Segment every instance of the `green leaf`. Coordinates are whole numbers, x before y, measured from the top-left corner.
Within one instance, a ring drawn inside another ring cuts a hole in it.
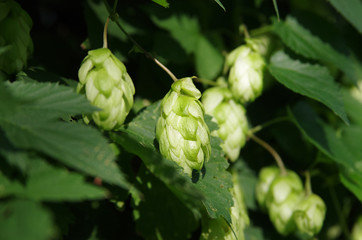
[[[329,1],[333,7],[343,15],[362,35],[362,23],[361,19],[362,13],[362,2],[359,0],[342,0],[344,1],[338,0],[329,0]]]
[[[288,16],[284,22],[274,22],[274,30],[288,47],[295,51],[297,53],[303,56],[311,59],[318,60],[329,63],[334,65],[344,72],[352,81],[356,82],[357,80],[362,78],[362,69],[361,64],[336,51],[328,44],[319,39],[318,37],[313,35],[309,30],[305,28],[301,25],[292,17]]]
[[[168,4],[167,0],[151,0],[154,2],[166,8],[170,7],[169,6],[169,2]]]
[[[76,94],[72,88],[54,83],[49,83],[27,82],[17,81],[13,83],[7,83],[6,85],[14,98],[21,99],[22,103],[20,111],[29,116],[41,116],[43,120],[48,119],[61,117],[65,114],[70,114],[89,113],[94,111],[98,108],[93,107],[83,95]]]
[[[27,240],[47,240],[53,238],[55,234],[55,229],[52,221],[52,217],[49,211],[43,207],[38,203],[26,200],[11,200],[13,201],[4,202],[0,203],[0,239],[12,240],[23,239],[25,235]]]
[[[348,116],[351,120],[351,122],[353,122],[361,126],[362,126],[362,89],[358,89],[358,87],[353,87],[352,89],[342,88],[342,90],[345,106],[346,111]]]
[[[134,215],[136,223],[136,230],[146,239],[171,239],[180,240],[189,239],[193,231],[195,231],[198,226],[198,222],[190,210],[165,186],[165,184],[158,179],[147,170],[143,165],[138,176],[138,184],[136,187],[143,193],[144,201],[139,202],[134,208]]]
[[[87,103],[83,97],[75,93],[67,87],[60,86],[56,84],[26,83],[17,82],[12,84],[7,85],[12,94],[10,94],[10,101],[11,109],[7,106],[9,103],[5,101],[0,103],[0,126],[8,140],[15,148],[36,150],[46,154],[71,167],[79,170],[93,176],[97,176],[108,182],[126,188],[130,187],[118,168],[114,161],[115,155],[104,137],[96,129],[79,124],[61,122],[54,119],[57,116],[67,113],[79,114],[83,111],[88,111],[93,108]],[[71,106],[75,104],[80,106]]]
[[[139,156],[143,161],[147,168],[158,178],[165,183],[168,188],[196,215],[200,215],[200,204],[204,205],[210,217],[214,218],[223,217],[229,222],[231,222],[229,210],[233,203],[231,195],[228,190],[232,185],[231,175],[226,170],[228,164],[219,145],[221,140],[215,137],[211,138],[212,153],[210,159],[205,165],[206,170],[204,175],[198,179],[193,179],[194,183],[192,183],[190,178],[173,162],[163,158],[156,147],[155,128],[157,120],[160,114],[159,101],[148,107],[144,110],[125,128],[121,134],[112,133],[111,137],[128,151]],[[213,123],[209,120],[207,120],[208,125]]]
[[[360,188],[361,182],[358,180],[362,177],[355,177],[358,176],[362,176],[362,149],[360,145],[362,141],[362,126],[353,126],[345,127],[338,131],[336,131],[320,119],[318,117],[311,107],[305,103],[301,102],[296,105],[290,112],[290,113],[293,118],[296,125],[310,142],[322,152],[341,166],[340,171],[342,183],[350,190],[361,200],[362,192],[362,188]]]
[[[23,195],[29,199],[45,201],[80,201],[90,199],[98,199],[105,198],[106,194],[105,190],[96,186],[85,182],[84,176],[74,172],[69,172],[67,169],[63,168],[54,167],[44,161],[37,159],[32,159]]]
[[[213,0],[225,11],[226,11],[225,7],[223,5],[220,0]]]
[[[332,110],[344,121],[348,124],[349,122],[345,112],[343,100],[342,96],[339,91],[337,84],[336,84],[326,68],[319,65],[314,65],[303,63],[297,60],[292,59],[282,51],[280,51],[271,56],[271,64],[269,65],[269,69],[272,75],[281,83],[293,91],[321,102]]]
[[[23,186],[18,182],[9,180],[8,177],[6,177],[0,170],[0,198],[6,197],[14,195],[21,194],[24,190]]]

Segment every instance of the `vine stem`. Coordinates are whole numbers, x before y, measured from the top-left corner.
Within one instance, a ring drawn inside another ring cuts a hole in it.
[[[263,140],[252,134],[251,136],[250,134],[250,138],[254,140],[254,141],[260,145],[265,149],[272,155],[276,162],[280,170],[282,175],[286,175],[287,173],[286,169],[282,160],[280,156],[273,147],[271,147],[268,143]]]
[[[306,197],[307,197],[312,194],[311,180],[310,173],[311,172],[307,171],[305,173],[306,180],[305,181],[305,193]]]
[[[109,18],[108,16],[104,27],[103,36],[103,48],[108,48],[107,34],[109,22]]]
[[[117,0],[116,1],[114,5],[113,9],[111,9],[107,1],[108,0],[103,0],[104,3],[110,15],[111,20],[115,22],[116,24],[120,29],[135,46],[147,56],[145,57],[147,57],[153,61],[160,67],[171,77],[173,81],[177,81],[178,79],[170,70],[157,59],[149,52],[139,45],[137,41],[131,36],[125,30],[119,22],[118,14],[115,12]]]
[[[249,130],[249,135],[252,135],[259,131],[260,131],[265,128],[276,123],[278,123],[284,121],[290,121],[290,117],[286,116],[284,116],[282,117],[276,118],[259,125],[258,125],[254,127]]]

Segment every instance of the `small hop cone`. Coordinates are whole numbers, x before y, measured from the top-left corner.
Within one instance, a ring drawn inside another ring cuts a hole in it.
[[[113,55],[109,49],[105,48],[98,49],[89,51],[88,54],[83,61],[78,73],[79,81],[77,88],[77,93],[84,93],[89,101],[95,106],[102,110],[95,112],[88,116],[84,116],[85,123],[89,123],[91,119],[101,128],[105,130],[110,130],[119,128],[124,123],[125,119],[133,105],[133,96],[135,93],[135,89],[132,81],[126,70],[125,65]]]
[[[183,168],[184,172],[191,176],[193,169],[200,170],[205,162],[209,159],[211,151],[209,130],[204,120],[204,110],[203,106],[199,100],[201,93],[194,85],[191,78],[183,78],[173,83],[170,90],[163,99],[161,103],[161,115],[158,120],[156,128],[156,137],[159,143],[159,148],[162,155],[166,158],[175,162]]]
[[[262,92],[263,86],[263,70],[265,63],[263,57],[256,51],[248,45],[244,45],[237,48],[231,52],[227,58],[226,62],[227,66],[231,67],[230,70],[228,79],[231,91],[235,99],[238,99],[242,103],[254,101],[256,97],[260,96]]]
[[[297,174],[291,171],[287,171],[287,175],[279,175],[275,177],[270,186],[269,191],[266,198],[266,204],[268,211],[270,219],[276,229],[279,233],[283,235],[287,235],[296,230],[296,226],[293,217],[293,213],[296,206],[302,197],[303,195],[303,185],[301,180]]]
[[[362,216],[360,216],[354,224],[352,228],[351,235],[351,240],[362,240]]]
[[[238,179],[237,173],[233,171],[232,174],[233,184],[233,188],[230,189],[230,192],[233,198],[234,205],[230,209],[230,213],[232,222],[231,226],[233,230],[233,232],[230,228],[224,219],[212,219],[208,217],[202,220],[202,233],[199,240],[217,240],[221,239],[228,240],[235,240],[234,232],[238,240],[244,240],[244,229],[250,222],[247,212],[246,206],[244,200],[244,195]]]
[[[220,145],[231,161],[235,161],[239,156],[241,148],[245,145],[248,126],[247,119],[245,115],[245,109],[241,105],[237,103],[232,99],[232,95],[230,91],[226,88],[216,87],[208,89],[203,93],[202,100],[206,113],[212,116],[214,121],[219,125],[219,129],[212,132],[212,135],[215,135],[221,138],[224,142]]]
[[[293,215],[294,220],[297,226],[297,228],[301,233],[305,233],[311,236],[313,236],[319,233],[322,227],[326,212],[326,206],[324,202],[318,195],[314,194],[310,194],[302,199],[296,206]]]
[[[256,186],[256,198],[259,205],[262,210],[262,211],[266,212],[267,211],[266,202],[266,197],[269,191],[270,187],[271,184],[276,177],[280,174],[280,170],[278,167],[274,166],[268,166],[270,167],[266,167],[262,168],[259,174],[259,179]]]
[[[11,74],[19,72],[22,68],[26,65],[28,56],[32,53],[33,49],[33,43],[30,35],[30,31],[32,26],[32,21],[30,17],[21,7],[18,3],[12,0],[0,1],[0,48],[3,48],[4,52],[0,53],[0,70],[7,74]]]

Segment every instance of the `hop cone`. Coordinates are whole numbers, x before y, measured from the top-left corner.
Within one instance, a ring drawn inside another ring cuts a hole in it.
[[[0,2],[0,50],[1,48],[0,57],[0,70],[8,74],[12,74],[17,72],[21,70],[26,64],[28,56],[32,53],[33,49],[33,45],[32,40],[30,34],[30,30],[32,26],[32,21],[30,17],[21,7],[18,3],[12,0],[6,0]]]
[[[206,113],[212,116],[214,121],[219,124],[219,129],[211,133],[221,138],[223,142],[221,146],[231,161],[235,161],[238,157],[241,149],[245,144],[246,140],[246,136],[248,129],[247,120],[245,114],[245,109],[241,105],[237,103],[232,99],[232,94],[227,88],[215,87],[206,90],[203,94],[202,98],[202,102],[204,106]]]
[[[303,185],[301,180],[297,174],[291,171],[287,171],[287,175],[279,175],[275,177],[270,186],[269,191],[266,197],[266,205],[268,209],[270,219],[276,229],[280,234],[285,235],[295,231],[296,227],[295,223],[293,219],[293,213],[296,206],[300,200],[303,194]]]
[[[266,197],[269,191],[270,186],[273,181],[280,173],[280,171],[278,167],[274,166],[268,166],[270,167],[265,167],[261,170],[259,174],[259,178],[258,182],[256,186],[256,198],[259,205],[262,210],[265,211],[267,210],[266,205]]]
[[[244,45],[237,48],[230,53],[227,59],[227,65],[230,66],[229,79],[230,88],[234,97],[243,103],[252,101],[261,94],[263,87],[263,69],[265,64],[264,60],[260,54],[248,45]]]
[[[193,169],[200,171],[205,161],[209,159],[211,151],[209,130],[204,121],[204,108],[198,99],[202,96],[200,92],[194,85],[191,78],[183,78],[173,83],[170,90],[163,99],[161,103],[161,115],[158,120],[156,128],[156,136],[158,141],[161,154],[166,158],[175,162],[184,169],[184,172],[191,175]]]
[[[300,232],[305,233],[312,236],[319,233],[322,227],[326,212],[326,206],[324,202],[318,195],[314,194],[310,194],[301,200],[297,205],[294,211],[293,216],[295,222],[297,226],[297,228]]]
[[[240,186],[238,177],[236,172],[232,172],[233,182],[233,187],[230,191],[233,198],[234,205],[230,208],[230,212],[232,223],[231,225],[233,229],[234,234],[224,219],[215,219],[207,218],[203,219],[202,233],[200,239],[203,240],[217,240],[221,239],[228,240],[235,240],[234,232],[238,240],[244,240],[244,229],[250,222],[244,201],[244,195]]]
[[[125,119],[133,105],[133,97],[135,90],[133,83],[125,68],[124,64],[117,59],[108,48],[101,48],[99,49],[89,51],[82,63],[78,73],[79,79],[79,83],[77,87],[77,92],[85,93],[87,98],[91,103],[102,110],[84,117],[84,121],[88,123],[91,119],[100,127],[106,130],[117,129],[124,123]]]
[[[353,226],[351,234],[351,240],[362,240],[362,216],[360,216],[357,220]]]

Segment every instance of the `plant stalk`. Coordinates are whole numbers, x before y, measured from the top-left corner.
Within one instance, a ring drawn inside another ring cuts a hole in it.
[[[108,48],[107,34],[109,22],[109,18],[108,16],[104,27],[103,36],[103,48]]]
[[[113,9],[111,9],[107,1],[108,0],[103,0],[104,3],[110,15],[110,17],[116,24],[120,29],[135,46],[147,56],[145,57],[147,57],[153,61],[160,67],[171,77],[173,81],[177,81],[178,79],[170,70],[157,59],[149,52],[147,51],[136,42],[133,37],[128,34],[119,22],[119,20],[118,16],[115,11],[117,0],[116,1],[114,5]]]
[[[280,170],[282,175],[286,175],[287,173],[286,169],[282,160],[280,156],[273,147],[271,147],[268,143],[252,134],[251,136],[250,134],[250,138],[254,140],[254,141],[260,145],[265,149],[272,155],[276,162]]]

